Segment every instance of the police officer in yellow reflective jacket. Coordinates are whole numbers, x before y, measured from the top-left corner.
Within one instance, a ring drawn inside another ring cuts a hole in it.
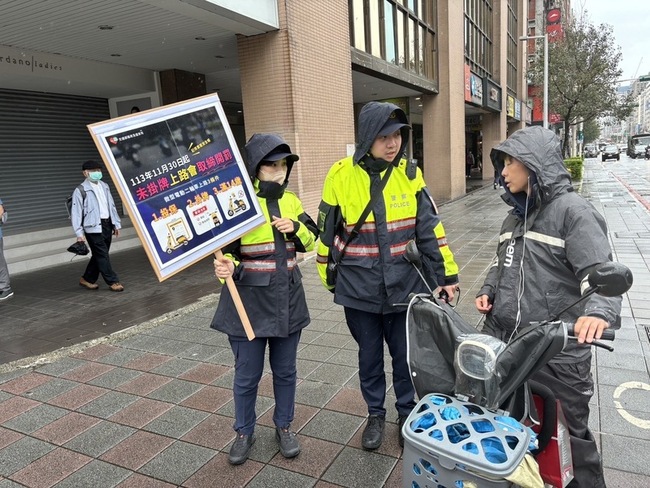
[[[315,222],[305,213],[298,197],[286,189],[291,168],[298,158],[282,138],[274,134],[254,134],[245,146],[246,164],[267,222],[224,249],[225,257],[215,261],[215,275],[222,280],[232,275],[256,336],[252,341],[248,341],[228,288],[224,288],[211,327],[227,334],[235,357],[235,373],[233,390],[235,409],[234,429],[238,434],[230,450],[229,459],[231,464],[240,464],[246,461],[255,439],[256,412],[255,407],[258,387],[263,371],[266,346],[269,345],[269,362],[272,370],[275,405],[273,419],[281,454],[288,458],[297,456],[300,451],[298,440],[290,428],[294,415],[296,383],[296,354],[301,332],[310,322],[301,275],[296,260],[296,252],[313,251],[318,233]]]
[[[319,208],[318,223],[321,241],[318,248],[317,264],[323,284],[334,293],[334,302],[343,306],[348,327],[359,347],[359,374],[362,394],[368,406],[369,417],[362,437],[362,444],[365,449],[377,449],[382,443],[386,410],[384,406],[386,388],[383,355],[383,345],[385,340],[392,358],[393,380],[400,432],[399,441],[402,446],[401,427],[415,404],[406,357],[406,303],[411,292],[426,292],[426,286],[404,256],[406,243],[413,238],[420,249],[425,273],[433,287],[439,286],[453,299],[458,283],[458,269],[448,245],[436,208],[419,169],[402,158],[408,143],[410,127],[406,115],[399,107],[391,103],[369,102],[359,113],[357,146],[354,155],[336,162],[327,175]],[[349,242],[341,259],[341,252],[347,239],[371,198],[379,187],[390,165],[392,169],[381,194],[376,197],[371,211],[355,237]],[[329,253],[338,264],[336,287],[329,286],[325,277]]]

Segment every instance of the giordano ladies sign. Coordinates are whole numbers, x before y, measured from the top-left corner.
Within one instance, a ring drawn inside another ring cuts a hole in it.
[[[55,63],[45,58],[23,53],[19,55],[13,55],[2,50],[0,50],[0,67],[9,65],[11,67],[33,73],[37,71],[63,71],[63,67],[61,64]]]

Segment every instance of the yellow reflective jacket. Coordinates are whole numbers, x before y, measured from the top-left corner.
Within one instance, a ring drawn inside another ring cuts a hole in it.
[[[233,277],[254,331],[257,337],[285,337],[308,325],[310,320],[299,268],[296,261],[296,253],[314,250],[317,234],[316,225],[304,211],[301,202],[295,194],[285,190],[280,199],[268,199],[258,196],[261,208],[266,218],[266,223],[248,233],[224,249],[225,256],[235,261],[237,268]],[[246,336],[229,291],[224,286],[211,327],[233,336]],[[295,233],[283,234],[270,225],[272,216],[290,218],[297,228]]]
[[[334,301],[341,305],[373,313],[393,313],[404,309],[410,293],[426,291],[426,287],[411,264],[404,257],[406,243],[411,239],[415,240],[422,255],[423,271],[432,287],[458,283],[458,267],[448,246],[444,229],[437,214],[437,210],[419,169],[411,180],[406,173],[406,160],[402,159],[393,169],[380,197],[357,235],[347,247],[339,265]],[[385,172],[372,176],[350,156],[334,164],[327,175],[319,208],[318,223],[321,241],[318,246],[317,265],[320,277],[326,287],[326,269],[329,252],[338,262],[341,249],[370,199],[371,179],[376,185]]]

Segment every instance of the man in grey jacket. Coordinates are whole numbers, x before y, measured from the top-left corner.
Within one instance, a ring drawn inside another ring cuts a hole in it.
[[[95,290],[99,287],[96,283],[100,273],[111,291],[120,292],[124,289],[111,265],[109,254],[113,234],[117,238],[122,225],[108,185],[101,181],[102,177],[101,165],[97,161],[90,160],[83,163],[82,170],[86,179],[81,185],[83,192],[78,186],[73,193],[71,212],[71,222],[78,241],[86,240],[90,248],[92,255],[85,271],[79,282],[80,286],[90,290]]]
[[[507,341],[531,322],[549,319],[578,300],[588,286],[587,276],[596,265],[612,260],[605,221],[592,205],[573,191],[569,174],[564,166],[559,140],[551,130],[535,126],[519,130],[491,151],[491,158],[505,191],[504,200],[513,207],[503,222],[495,260],[475,301],[478,311],[487,314],[483,331]],[[591,348],[583,344],[599,338],[606,327],[620,328],[621,297],[610,298],[594,295],[563,312],[560,319],[574,323],[578,343],[571,343],[534,377],[551,388],[561,402],[570,432],[575,478],[570,487],[605,487],[601,461],[594,439],[588,427],[589,401],[594,392],[591,371]]]

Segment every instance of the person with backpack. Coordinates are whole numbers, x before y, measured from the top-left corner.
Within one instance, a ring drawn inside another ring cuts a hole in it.
[[[86,241],[91,251],[91,258],[79,282],[80,286],[89,290],[97,290],[100,286],[96,283],[100,273],[111,291],[120,292],[125,289],[112,267],[109,255],[113,234],[117,239],[121,226],[121,222],[109,186],[101,180],[103,176],[100,163],[92,160],[88,160],[82,164],[82,170],[85,180],[73,191],[71,209],[71,224],[79,242]]]
[[[334,302],[343,306],[347,325],[358,346],[359,375],[361,391],[368,408],[368,420],[362,435],[362,447],[367,450],[379,449],[384,437],[386,384],[384,365],[384,340],[392,358],[393,381],[398,419],[399,443],[403,446],[401,427],[416,403],[407,361],[406,321],[408,297],[411,293],[426,292],[426,287],[413,267],[404,257],[406,243],[413,238],[423,254],[422,259],[425,275],[430,278],[432,287],[439,287],[453,299],[458,283],[458,268],[451,251],[435,204],[427,188],[421,171],[414,162],[404,158],[410,134],[410,127],[405,112],[394,104],[372,101],[363,106],[358,116],[358,140],[354,154],[335,163],[328,172],[323,188],[318,223],[321,239],[317,256],[317,265],[321,279],[326,288],[334,293]],[[328,278],[328,262],[337,264],[337,276],[335,285]]]
[[[0,200],[0,301],[4,301],[14,296],[14,294],[11,288],[7,264],[4,256],[3,247],[3,239],[2,226],[6,219],[6,212],[1,199]]]

